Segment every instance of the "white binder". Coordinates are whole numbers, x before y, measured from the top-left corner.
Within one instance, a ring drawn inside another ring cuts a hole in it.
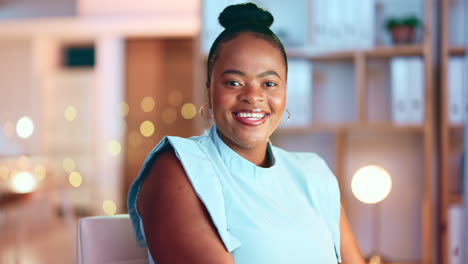
[[[464,81],[463,83],[464,75],[464,69],[465,59],[461,57],[453,57],[449,59],[448,72],[448,119],[450,124],[462,124],[464,117],[464,112],[466,111],[464,103],[467,101],[463,99]]]
[[[458,205],[452,205],[449,209],[449,240],[449,264],[463,264],[461,259],[462,249],[461,244],[463,232],[462,231],[463,214],[463,210],[462,206]]]
[[[423,62],[421,57],[410,57],[407,58],[409,69],[408,76],[409,74],[409,79],[408,90],[409,100],[408,104],[409,108],[409,117],[408,123],[416,125],[422,124],[424,119],[424,67]]]
[[[409,71],[408,62],[405,57],[396,57],[391,60],[390,64],[391,72],[391,89],[392,111],[392,121],[396,124],[402,125],[410,123],[410,116],[409,97],[408,93],[410,87],[408,87],[409,81]]]

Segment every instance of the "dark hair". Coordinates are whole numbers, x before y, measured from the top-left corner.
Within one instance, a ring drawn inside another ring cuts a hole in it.
[[[253,3],[242,3],[244,4],[231,5],[225,8],[218,17],[219,22],[225,29],[215,40],[210,49],[207,64],[207,78],[208,84],[211,80],[211,73],[216,60],[220,45],[231,40],[243,32],[251,32],[268,41],[280,51],[284,60],[287,73],[287,56],[283,45],[277,36],[268,28],[273,24],[274,19],[271,13],[259,7]]]

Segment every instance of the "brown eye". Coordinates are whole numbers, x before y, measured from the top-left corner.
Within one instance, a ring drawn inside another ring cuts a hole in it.
[[[225,83],[226,85],[231,86],[240,86],[240,83],[236,81],[229,81]]]

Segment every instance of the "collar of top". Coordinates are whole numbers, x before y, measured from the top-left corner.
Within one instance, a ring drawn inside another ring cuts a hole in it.
[[[219,136],[215,124],[209,129],[209,134],[218,151],[221,158],[229,170],[239,173],[246,176],[259,175],[267,174],[271,174],[272,170],[276,168],[276,161],[274,152],[270,141],[268,141],[267,148],[267,153],[272,159],[273,166],[266,168],[260,167],[244,158],[236,152],[229,147]]]

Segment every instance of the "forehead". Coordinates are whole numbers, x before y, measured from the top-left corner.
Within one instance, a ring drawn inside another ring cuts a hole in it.
[[[272,69],[278,71],[279,74],[285,75],[285,66],[283,57],[279,49],[271,42],[254,33],[246,32],[240,34],[234,38],[222,44],[218,53],[218,57],[214,65],[213,71],[229,68],[244,70],[249,71]]]

